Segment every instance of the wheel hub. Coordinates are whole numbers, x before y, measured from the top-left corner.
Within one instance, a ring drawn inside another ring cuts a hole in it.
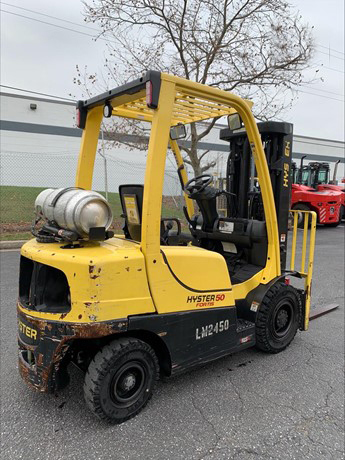
[[[287,310],[282,310],[278,313],[277,318],[277,325],[279,329],[285,327],[288,321],[288,313],[285,311]]]
[[[124,376],[120,384],[120,386],[124,391],[128,391],[135,387],[136,381],[135,375],[132,373],[128,373],[128,374]]]
[[[293,316],[293,308],[291,304],[284,301],[284,302],[279,303],[272,319],[273,332],[276,337],[282,339],[288,332],[292,324]]]
[[[110,387],[110,395],[114,403],[118,406],[127,407],[135,401],[139,397],[145,386],[146,376],[147,374],[145,368],[141,362],[137,361],[130,361],[122,366],[115,374]]]

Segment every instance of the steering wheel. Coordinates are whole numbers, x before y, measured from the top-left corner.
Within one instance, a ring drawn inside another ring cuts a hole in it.
[[[213,177],[209,174],[205,174],[196,177],[190,180],[185,184],[184,189],[184,190],[189,198],[193,198],[199,193],[205,190],[205,189],[208,185],[212,183],[213,179]]]

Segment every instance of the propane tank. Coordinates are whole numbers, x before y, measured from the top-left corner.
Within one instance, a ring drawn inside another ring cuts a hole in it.
[[[50,223],[55,223],[61,228],[75,232],[82,237],[87,237],[91,227],[105,227],[105,231],[109,228],[112,222],[112,213],[109,205],[105,198],[100,194],[96,192],[73,188],[62,188],[58,189],[47,189],[41,192],[37,197],[35,203],[35,210],[37,215]]]

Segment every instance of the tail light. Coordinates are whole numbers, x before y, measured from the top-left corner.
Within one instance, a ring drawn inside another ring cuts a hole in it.
[[[284,283],[285,281],[285,285],[290,285],[290,279],[289,278],[285,278]]]
[[[77,108],[76,111],[76,123],[78,128],[80,128],[81,120],[81,112],[79,108]]]
[[[78,128],[83,129],[85,128],[87,114],[87,110],[83,107],[83,101],[78,101],[76,111],[76,123]]]

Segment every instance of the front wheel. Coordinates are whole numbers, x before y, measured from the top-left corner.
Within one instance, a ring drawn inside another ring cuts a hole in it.
[[[85,377],[84,388],[84,397],[89,408],[99,418],[111,423],[122,423],[139,413],[145,406],[152,396],[159,374],[159,367],[157,358],[153,350],[146,342],[133,338],[128,337],[115,340],[101,349],[91,362]]]
[[[282,351],[291,343],[295,336],[299,326],[299,322],[302,308],[300,295],[296,289],[283,283],[279,282],[271,287],[266,294],[261,304],[256,317],[256,345],[260,350],[270,353],[278,353]]]

